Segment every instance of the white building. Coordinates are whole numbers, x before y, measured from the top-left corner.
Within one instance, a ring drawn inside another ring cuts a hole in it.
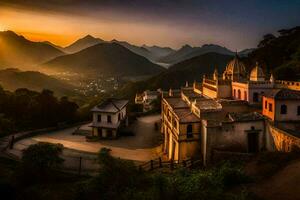
[[[128,100],[109,99],[104,102],[96,106],[91,110],[93,114],[92,131],[93,136],[97,136],[101,138],[117,138],[118,136],[118,132],[119,128],[123,125],[127,126],[128,123],[126,105],[127,107],[128,101]]]

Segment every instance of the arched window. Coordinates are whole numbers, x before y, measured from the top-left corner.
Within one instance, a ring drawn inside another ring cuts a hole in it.
[[[236,89],[234,89],[233,94],[234,97],[236,97]]]
[[[282,106],[281,104],[280,113],[283,114],[287,114],[287,107],[284,103]]]
[[[192,138],[193,136],[192,124],[188,124],[190,125],[187,125],[187,138]]]
[[[238,99],[241,99],[241,92],[242,91],[238,90]]]
[[[244,100],[247,101],[247,93],[248,92],[244,91]]]
[[[253,95],[253,102],[258,102],[259,100],[259,94],[256,92],[254,92]]]

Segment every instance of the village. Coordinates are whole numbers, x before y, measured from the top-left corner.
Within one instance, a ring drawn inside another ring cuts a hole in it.
[[[10,145],[5,149],[9,154],[18,157],[22,156],[22,151],[30,145],[40,142],[60,143],[64,146],[64,155],[66,167],[75,171],[79,168],[87,173],[97,169],[96,154],[101,148],[109,148],[113,157],[134,161],[139,166],[157,160],[169,162],[173,164],[179,164],[193,159],[200,166],[208,166],[216,161],[233,157],[244,159],[259,152],[274,151],[291,152],[300,148],[300,134],[299,130],[300,112],[300,83],[281,80],[275,80],[272,74],[265,75],[258,62],[249,73],[237,54],[227,65],[225,70],[220,76],[217,70],[211,75],[204,76],[201,83],[188,83],[180,89],[145,91],[136,95],[135,104],[140,105],[143,115],[140,115],[133,120],[127,108],[129,101],[125,99],[108,99],[96,106],[91,110],[93,121],[61,130],[28,136],[18,140],[13,136],[8,140]],[[160,102],[161,113],[150,112],[154,109],[156,101]]]

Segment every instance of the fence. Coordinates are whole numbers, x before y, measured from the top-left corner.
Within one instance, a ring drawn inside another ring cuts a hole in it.
[[[186,168],[193,168],[197,166],[201,166],[201,160],[197,160],[193,158],[186,159],[181,161],[167,160],[169,161],[162,161],[161,157],[157,158],[159,159],[151,160],[140,165],[139,166],[139,170],[150,171],[157,169],[166,168],[173,170],[181,167]]]

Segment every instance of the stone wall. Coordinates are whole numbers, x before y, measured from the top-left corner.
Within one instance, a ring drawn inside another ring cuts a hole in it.
[[[286,152],[290,152],[295,149],[300,149],[300,138],[295,136],[291,134],[286,131],[280,129],[276,127],[270,123],[267,123],[267,128],[269,133],[273,138],[276,150]]]

